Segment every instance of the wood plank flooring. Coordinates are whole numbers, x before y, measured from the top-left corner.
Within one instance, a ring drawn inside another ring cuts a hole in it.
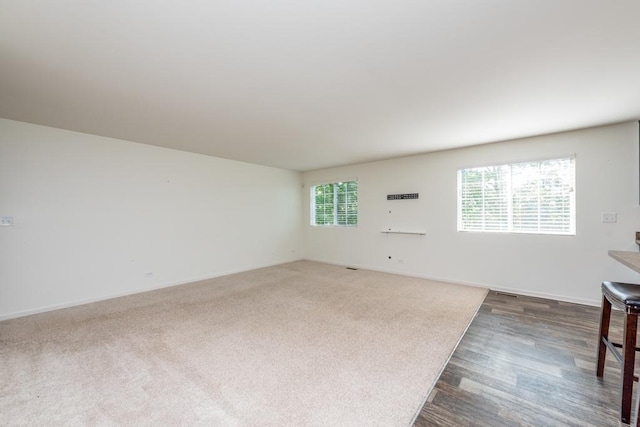
[[[614,357],[608,354],[604,380],[595,377],[596,351],[600,308],[530,297],[508,295],[491,291],[479,311],[445,369],[416,421],[414,426],[588,426],[601,427],[621,425],[618,420],[620,372]],[[622,313],[615,311],[612,316],[610,337],[620,337],[622,332]]]

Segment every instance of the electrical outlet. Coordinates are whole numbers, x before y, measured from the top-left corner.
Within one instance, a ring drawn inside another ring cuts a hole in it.
[[[0,216],[0,226],[13,226],[14,224],[14,220],[13,216]]]
[[[150,278],[154,276],[154,273],[152,272],[147,272],[145,275],[145,277]]]
[[[616,223],[617,221],[617,213],[602,213],[601,220],[602,223]]]

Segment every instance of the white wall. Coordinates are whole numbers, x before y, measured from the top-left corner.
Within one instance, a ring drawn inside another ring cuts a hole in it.
[[[640,211],[638,199],[638,123],[631,123],[319,171],[298,173],[79,133],[0,119],[0,215],[14,215],[15,227],[0,227],[0,319],[286,262],[303,257],[315,260],[463,283],[485,285],[491,288],[597,304],[600,298],[599,284],[603,279],[640,282],[640,276],[607,256],[607,249],[639,250],[633,239],[636,230],[640,231]],[[576,153],[578,230],[576,237],[509,234],[456,233],[456,170],[461,167],[523,160]],[[360,215],[358,228],[317,228],[309,226],[309,184],[355,177],[359,182]],[[379,232],[388,227],[426,230],[427,236],[386,235]],[[386,201],[386,193],[420,192],[419,200]],[[601,224],[601,212],[618,212],[618,224]]]
[[[617,125],[377,162],[303,173],[305,258],[322,261],[462,283],[484,285],[492,288],[571,301],[600,304],[600,282],[605,279],[640,282],[640,275],[608,257],[608,249],[639,251],[635,241],[635,231],[640,230],[640,214],[638,190],[638,125],[634,122]],[[457,172],[459,168],[567,155],[576,154],[576,178],[577,236],[457,233]],[[355,177],[359,183],[359,224],[357,228],[323,228],[309,226],[309,186],[316,183]],[[425,236],[380,234],[387,227],[427,231]],[[386,193],[419,193],[419,200],[386,201]],[[602,212],[618,212],[617,224],[604,224],[600,222]]]
[[[289,261],[301,258],[301,174],[288,171],[23,123],[0,119],[0,215],[14,215],[15,227],[0,227],[0,319],[56,308]]]

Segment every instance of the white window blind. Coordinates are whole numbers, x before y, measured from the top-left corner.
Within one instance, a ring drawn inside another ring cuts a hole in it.
[[[350,181],[346,182],[341,182],[316,185],[311,187],[311,225],[352,226],[357,225],[358,217],[357,181]]]
[[[513,232],[547,234],[575,234],[575,157],[464,169],[458,170],[458,231],[499,232]]]

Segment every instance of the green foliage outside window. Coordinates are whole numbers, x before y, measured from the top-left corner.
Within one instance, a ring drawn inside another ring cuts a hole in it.
[[[476,231],[533,233],[550,234],[575,234],[575,195],[574,191],[575,175],[574,158],[561,158],[548,160],[465,169],[459,170],[458,227],[459,231]]]
[[[357,225],[358,219],[357,181],[349,181],[312,186],[312,225],[353,226]]]

